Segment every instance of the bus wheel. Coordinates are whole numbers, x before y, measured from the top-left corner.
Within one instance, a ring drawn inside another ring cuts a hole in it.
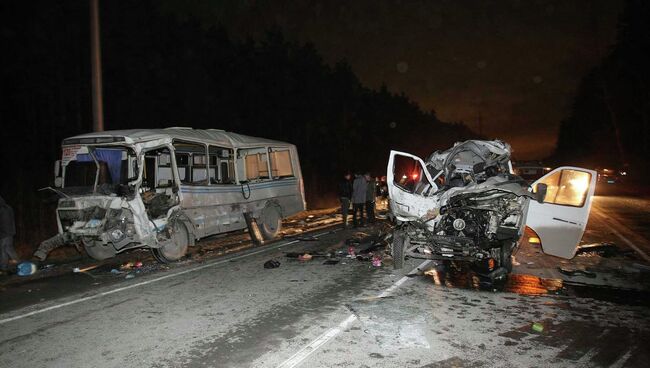
[[[267,205],[262,211],[260,215],[258,224],[260,231],[262,235],[265,240],[271,240],[277,236],[281,228],[282,222],[282,218],[278,206],[274,205]]]
[[[87,239],[83,239],[82,242],[87,253],[90,257],[96,260],[103,260],[114,257],[117,253],[113,246],[109,244],[104,245],[101,241],[97,240]]]
[[[189,237],[189,233],[185,225],[179,221],[174,221],[172,225],[171,237],[163,243],[161,247],[157,248],[152,248],[152,252],[155,258],[162,263],[169,263],[177,261],[184,257],[187,253],[188,247],[190,241]]]

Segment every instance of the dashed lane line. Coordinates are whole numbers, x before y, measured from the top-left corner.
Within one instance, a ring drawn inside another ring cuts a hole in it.
[[[614,227],[613,225],[624,231],[629,233],[633,233],[633,231],[629,229],[624,225],[615,219],[608,217],[603,214],[603,210],[595,206],[591,209],[595,210],[594,212],[602,221],[605,226],[609,230],[623,241],[627,245],[631,248],[635,250],[645,261],[650,262],[650,256],[643,251],[640,247],[635,244]]]
[[[276,367],[279,368],[292,368],[299,365],[322,346],[345,330],[349,325],[357,320],[357,315],[351,314],[335,326],[331,328],[294,354],[286,360]],[[381,298],[388,296],[396,290],[397,288],[410,279],[408,276],[404,276],[376,297]],[[410,274],[421,269],[431,262],[430,260],[426,260],[408,274]]]

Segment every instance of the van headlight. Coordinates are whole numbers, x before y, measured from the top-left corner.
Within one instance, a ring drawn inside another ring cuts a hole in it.
[[[110,236],[113,241],[119,241],[123,239],[125,234],[124,233],[121,229],[117,228],[119,229],[114,229],[109,232]]]
[[[127,223],[126,228],[126,234],[127,236],[132,238],[136,233],[134,224],[131,223]]]

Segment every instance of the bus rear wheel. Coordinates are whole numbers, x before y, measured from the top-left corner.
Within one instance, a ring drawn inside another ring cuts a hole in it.
[[[171,226],[171,233],[169,239],[164,242],[160,248],[152,248],[152,254],[160,263],[169,263],[177,261],[181,259],[186,255],[190,241],[189,237],[189,233],[186,226],[181,221],[175,221]]]
[[[258,224],[260,232],[265,240],[270,240],[275,238],[279,234],[282,224],[282,217],[279,209],[277,205],[267,205],[262,211],[260,215]]]

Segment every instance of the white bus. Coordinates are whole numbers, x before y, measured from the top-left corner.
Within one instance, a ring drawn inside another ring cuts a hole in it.
[[[55,166],[55,190],[61,194],[56,212],[59,234],[40,244],[46,255],[52,248],[62,245],[81,242],[90,256],[99,260],[106,259],[126,250],[141,247],[149,247],[160,262],[171,262],[181,259],[196,240],[212,235],[247,228],[247,218],[255,220],[264,239],[271,239],[278,235],[282,219],[304,210],[306,206],[302,176],[296,147],[289,143],[247,136],[215,129],[167,128],[96,132],[64,139],[62,145],[62,158]]]

